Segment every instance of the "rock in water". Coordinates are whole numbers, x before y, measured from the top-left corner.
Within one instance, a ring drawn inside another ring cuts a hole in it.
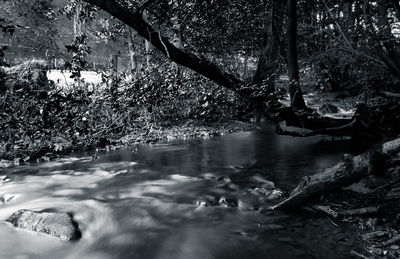
[[[11,215],[6,221],[11,223],[15,227],[47,234],[56,237],[58,237],[64,240],[77,240],[81,238],[81,233],[78,227],[78,224],[73,219],[72,215],[68,213],[47,210],[39,211],[23,210],[19,210]]]

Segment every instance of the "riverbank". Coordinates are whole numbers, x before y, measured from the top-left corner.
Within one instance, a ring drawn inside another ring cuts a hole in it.
[[[124,73],[111,80],[101,73],[82,72],[83,79],[69,78],[69,82],[62,82],[69,76],[55,71],[48,72],[46,61],[32,60],[16,66],[0,68],[4,72],[0,78],[0,152],[1,166],[5,167],[26,163],[47,161],[55,157],[68,154],[72,152],[92,151],[146,143],[151,143],[198,138],[206,138],[227,133],[254,129],[254,125],[234,120],[240,117],[240,108],[242,103],[234,93],[222,90],[200,78],[189,78],[186,84],[163,79],[168,74],[161,74],[157,80],[149,78],[138,81],[126,78]],[[119,85],[112,85],[116,80]]]
[[[129,132],[121,137],[120,134],[115,134],[114,136],[100,137],[98,142],[92,145],[86,145],[83,143],[74,143],[70,140],[64,139],[55,139],[55,142],[46,142],[40,147],[25,148],[17,144],[8,148],[4,146],[0,148],[0,167],[9,167],[15,165],[20,165],[26,163],[38,163],[48,161],[54,158],[67,155],[72,152],[81,152],[86,151],[95,153],[100,150],[107,150],[132,146],[139,144],[152,144],[185,141],[199,139],[206,139],[212,137],[224,135],[229,133],[249,131],[257,129],[256,125],[251,123],[227,119],[216,122],[207,123],[194,120],[186,120],[173,125],[165,126],[160,126],[152,125],[148,127],[139,127],[131,128]]]

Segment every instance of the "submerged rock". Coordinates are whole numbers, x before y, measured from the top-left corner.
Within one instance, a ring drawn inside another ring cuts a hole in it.
[[[46,210],[40,211],[23,210],[19,210],[11,215],[6,221],[11,223],[15,227],[47,234],[56,237],[60,238],[64,240],[77,240],[81,238],[81,233],[78,226],[77,222],[74,221],[72,215],[69,213]]]
[[[226,207],[231,207],[233,208],[238,207],[238,201],[236,199],[224,197],[221,197],[219,200],[219,205]]]

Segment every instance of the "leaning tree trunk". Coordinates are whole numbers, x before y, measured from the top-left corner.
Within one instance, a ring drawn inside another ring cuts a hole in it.
[[[175,46],[168,37],[149,23],[143,17],[143,11],[152,0],[145,0],[133,10],[129,7],[120,1],[114,0],[82,0],[88,3],[95,5],[134,29],[141,36],[147,40],[158,50],[164,54],[172,61],[194,71],[203,76],[224,87],[232,90],[248,100],[253,100],[254,90],[248,87],[243,87],[243,82],[234,75],[227,72],[222,69],[216,64],[186,48]],[[278,116],[277,120],[284,120],[292,126],[314,131],[310,133],[294,134],[303,136],[317,134],[337,135],[344,134],[352,134],[356,125],[361,121],[357,118],[345,119],[339,119],[324,117],[306,107],[300,87],[299,82],[299,70],[297,58],[297,43],[296,30],[297,25],[296,0],[288,0],[288,25],[287,29],[288,41],[288,63],[290,83],[289,91],[291,98],[291,107],[282,107],[274,98],[265,100],[268,101],[268,113]],[[291,134],[291,132],[284,130],[280,130],[279,133],[284,134]],[[297,110],[306,110],[306,112],[298,113]]]
[[[115,0],[82,0],[88,3],[96,6],[133,28],[138,34],[147,40],[158,50],[167,56],[172,61],[196,72],[222,86],[232,90],[245,98],[249,98],[249,94],[245,92],[241,89],[242,82],[235,76],[221,69],[217,65],[187,49],[181,48],[177,48],[168,38],[163,36],[161,32],[156,30],[152,25],[145,21],[142,16],[143,11],[141,7],[133,10],[125,6],[120,2]],[[144,3],[148,3],[150,1],[144,1]]]
[[[288,22],[287,26],[288,56],[288,64],[289,86],[289,90],[291,105],[292,108],[299,110],[306,109],[306,107],[300,86],[299,74],[299,70],[297,50],[297,11],[296,0],[288,0]]]

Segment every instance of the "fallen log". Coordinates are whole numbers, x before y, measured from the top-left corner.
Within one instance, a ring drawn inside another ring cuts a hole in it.
[[[382,167],[376,165],[376,161],[373,161],[375,156],[370,154],[378,153],[383,154],[379,157],[391,156],[390,155],[400,152],[400,138],[387,142],[381,145],[373,152],[367,152],[357,156],[353,156],[346,154],[340,162],[333,167],[325,169],[318,173],[311,176],[304,177],[295,189],[290,194],[288,198],[271,208],[275,210],[280,209],[289,209],[301,206],[312,198],[322,194],[326,194],[359,181],[370,174],[379,174],[372,170],[382,170]],[[384,165],[384,160],[380,162]]]

